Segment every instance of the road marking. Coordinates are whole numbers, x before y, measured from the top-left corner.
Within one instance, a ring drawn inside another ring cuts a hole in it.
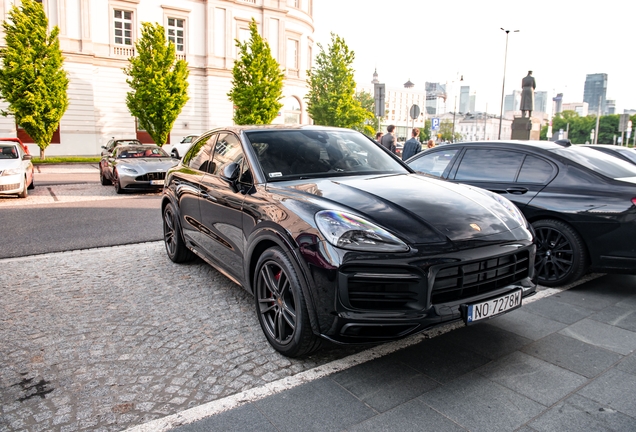
[[[217,400],[127,429],[125,432],[153,432],[166,431],[179,426],[195,422],[233,409],[244,405],[316,380],[384,356],[416,344],[430,338],[435,337],[464,326],[463,322],[458,322],[443,326],[400,340],[378,346],[300,373],[296,375],[288,377]],[[533,296],[524,300],[522,304],[527,304],[553,295],[602,276],[602,274],[590,274],[572,284],[557,288],[542,288]]]
[[[53,198],[54,201],[59,201],[59,200],[53,191],[51,187],[47,187],[47,191],[48,190],[50,194]]]

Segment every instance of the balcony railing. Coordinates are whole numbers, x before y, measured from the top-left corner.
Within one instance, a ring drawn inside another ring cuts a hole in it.
[[[131,57],[135,55],[135,51],[133,47],[119,46],[113,46],[113,55],[115,56],[128,57],[126,58]]]

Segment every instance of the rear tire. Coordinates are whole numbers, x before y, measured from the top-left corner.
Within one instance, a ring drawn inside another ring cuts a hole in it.
[[[184,240],[178,216],[172,203],[168,203],[163,211],[163,224],[164,242],[168,256],[174,263],[180,263],[190,261],[194,258],[194,254],[191,250],[187,248]]]
[[[535,263],[535,270],[539,285],[550,287],[565,285],[581,278],[587,272],[587,257],[585,245],[577,232],[569,225],[561,221],[548,219],[537,221],[532,224],[536,234],[537,248]]]
[[[260,257],[257,263],[254,278],[256,312],[263,331],[271,346],[282,354],[289,357],[297,357],[306,355],[318,349],[321,344],[321,339],[313,333],[310,323],[308,312],[301,286],[300,280],[290,259],[284,251],[276,246],[265,251]]]

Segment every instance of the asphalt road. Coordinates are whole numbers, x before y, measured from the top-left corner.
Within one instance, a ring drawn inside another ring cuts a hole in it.
[[[87,166],[84,172],[56,172],[54,168],[48,168],[49,173],[45,172],[47,168],[36,174],[36,187],[26,200],[9,197],[0,197],[0,258],[9,258],[63,251],[155,241],[162,239],[162,224],[160,212],[160,193],[143,193],[116,195],[112,186],[100,186],[97,168]]]

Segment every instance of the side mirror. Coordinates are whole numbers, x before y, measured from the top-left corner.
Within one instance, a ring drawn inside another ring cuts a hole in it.
[[[101,148],[103,149],[107,149],[107,147],[102,145]]]
[[[229,164],[224,167],[220,177],[225,181],[228,182],[234,192],[238,192],[237,183],[240,172],[240,165],[234,162]]]
[[[30,155],[25,154],[24,156],[23,154],[22,160],[31,160],[32,158],[32,156]]]

